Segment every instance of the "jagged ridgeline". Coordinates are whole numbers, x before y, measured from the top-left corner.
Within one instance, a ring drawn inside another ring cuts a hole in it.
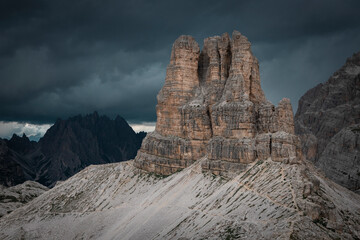
[[[156,108],[157,116],[157,122],[155,131],[146,137],[136,158],[135,165],[139,168],[159,174],[168,175],[187,167],[202,157],[206,158],[202,165],[203,169],[209,170],[215,174],[226,175],[232,174],[242,170],[250,163],[256,160],[264,160],[270,157],[273,161],[291,163],[296,163],[302,160],[299,138],[294,135],[294,127],[293,112],[289,99],[282,99],[277,108],[266,99],[261,87],[258,61],[251,52],[251,45],[247,38],[237,31],[233,31],[232,38],[226,33],[221,36],[209,37],[204,40],[204,46],[201,52],[198,43],[190,36],[180,36],[173,45],[171,55],[170,63],[167,68],[165,84],[157,96],[158,103]]]

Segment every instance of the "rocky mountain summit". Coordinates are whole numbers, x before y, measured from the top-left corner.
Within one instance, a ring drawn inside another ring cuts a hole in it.
[[[46,166],[45,168],[39,167],[37,178],[39,182],[47,186],[53,186],[56,182],[65,180],[89,165],[94,164],[100,164],[118,162],[128,160],[134,158],[145,134],[143,133],[136,134],[133,130],[123,118],[118,116],[113,120],[105,116],[100,116],[95,112],[84,117],[79,115],[66,120],[58,120],[46,133],[43,138],[40,139],[41,151],[45,157],[41,159],[41,165]]]
[[[294,133],[294,124],[291,106],[288,100],[282,100],[277,107],[267,101],[261,89],[257,61],[251,52],[249,40],[235,30],[231,39],[227,34],[206,39],[201,53],[198,45],[191,36],[181,36],[175,41],[164,87],[158,95],[157,115],[158,119],[156,130],[145,138],[135,159],[126,162],[90,166],[46,192],[31,202],[0,219],[0,239],[300,239],[360,239],[360,196],[326,178],[309,162],[302,159],[300,140]]]
[[[231,39],[227,33],[220,36],[210,37],[204,40],[204,49],[200,52],[198,43],[190,36],[180,36],[173,45],[170,62],[168,67],[164,86],[158,95],[157,116],[156,130],[145,138],[141,148],[135,160],[136,166],[142,169],[164,175],[169,175],[186,167],[204,156],[207,160],[203,163],[203,168],[220,175],[229,175],[245,169],[247,165],[259,159],[264,160],[270,157],[275,161],[293,163],[298,162],[302,160],[300,141],[294,134],[293,113],[289,99],[283,99],[277,107],[267,101],[261,88],[260,83],[259,65],[257,59],[253,56],[248,39],[235,30]]]
[[[0,140],[0,147],[0,184],[7,186],[12,186],[28,180],[36,181],[46,186],[52,187],[56,182],[65,180],[86,167],[92,164],[100,164],[117,162],[131,159],[135,157],[137,151],[140,147],[142,140],[146,134],[142,132],[137,134],[133,130],[124,119],[118,116],[113,120],[105,116],[99,116],[97,112],[84,116],[79,115],[65,120],[59,119],[46,133],[38,142],[30,141],[25,135],[21,137],[15,135],[9,140]]]
[[[334,73],[326,83],[317,85],[304,94],[299,101],[299,106],[295,118],[295,130],[302,140],[302,148],[306,158],[312,161],[325,172],[326,176],[338,183],[354,191],[360,191],[360,146],[359,138],[360,130],[359,126],[360,122],[360,52],[348,58],[344,66]]]

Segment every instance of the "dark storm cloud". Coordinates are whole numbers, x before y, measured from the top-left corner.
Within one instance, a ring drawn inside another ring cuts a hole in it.
[[[90,112],[95,110],[112,116],[119,114],[132,122],[155,121],[156,95],[164,81],[166,66],[169,59],[172,42],[181,34],[189,34],[194,36],[201,45],[203,38],[236,29],[246,35],[253,44],[253,51],[260,61],[262,84],[268,98],[275,103],[283,97],[290,97],[295,108],[298,99],[306,90],[327,79],[354,52],[360,50],[360,20],[358,16],[360,1],[264,1],[114,1],[81,0],[77,1],[35,1],[4,0],[0,5],[0,120],[15,121],[29,121],[35,123],[51,123],[58,117],[66,118],[71,115]]]

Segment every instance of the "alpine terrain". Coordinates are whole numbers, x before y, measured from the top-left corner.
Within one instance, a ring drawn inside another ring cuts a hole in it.
[[[16,210],[0,219],[0,239],[7,239],[360,239],[360,196],[328,179],[302,156],[300,139],[295,135],[292,108],[289,99],[283,99],[276,107],[266,99],[260,85],[259,65],[251,50],[251,45],[247,38],[235,30],[231,38],[227,33],[205,39],[202,52],[192,36],[180,36],[173,45],[164,86],[158,95],[156,131],[147,135],[135,159],[127,162],[90,166],[36,198],[28,204]]]
[[[0,185],[0,218],[3,216],[24,205],[45,192],[48,188],[36,182],[30,181],[25,182],[12,187],[7,187]]]
[[[36,181],[48,187],[53,187],[57,181],[63,181],[91,164],[100,164],[118,162],[128,160],[134,158],[138,149],[140,148],[142,140],[146,135],[144,132],[136,133],[133,130],[123,118],[118,116],[113,120],[105,116],[99,116],[97,112],[84,116],[78,115],[65,120],[58,119],[55,123],[38,142],[30,141],[25,134],[21,137],[14,134],[10,140],[0,139],[0,184],[7,186],[13,186],[24,182],[27,180]]]
[[[295,116],[295,130],[302,140],[302,148],[306,158],[314,162],[316,166],[323,170],[327,177],[341,185],[360,194],[360,51],[347,59],[346,64],[333,74],[327,82],[320,84],[306,92],[299,101],[299,107]]]

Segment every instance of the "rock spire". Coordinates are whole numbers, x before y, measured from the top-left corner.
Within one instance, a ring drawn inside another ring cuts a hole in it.
[[[203,157],[207,159],[202,166],[203,170],[208,170],[216,174],[226,175],[244,169],[247,164],[259,159],[266,159],[270,157],[275,161],[295,163],[301,159],[300,141],[294,134],[294,125],[292,108],[289,99],[283,99],[277,107],[267,101],[261,87],[258,61],[251,52],[251,44],[246,37],[238,31],[234,31],[231,39],[226,32],[221,36],[208,37],[204,41],[204,46],[201,52],[199,46],[192,36],[180,36],[173,45],[170,62],[167,68],[165,84],[158,95],[157,116],[157,122],[155,131],[146,137],[135,160],[135,165],[139,168],[159,174],[168,175],[187,167],[197,160]]]

